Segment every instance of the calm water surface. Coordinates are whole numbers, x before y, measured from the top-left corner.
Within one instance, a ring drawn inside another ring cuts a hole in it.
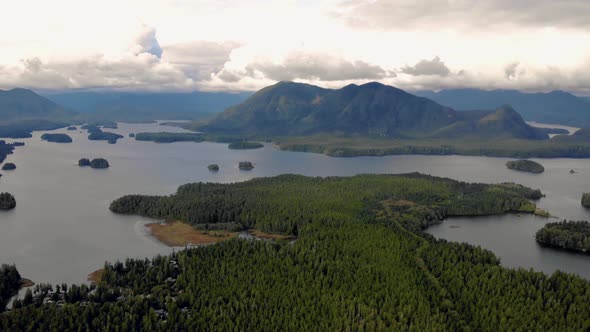
[[[560,218],[590,220],[590,212],[580,206],[581,193],[590,190],[590,160],[562,159],[541,160],[546,169],[545,173],[538,175],[514,172],[505,168],[506,158],[446,156],[409,156],[334,158],[316,154],[279,151],[270,145],[258,150],[228,150],[226,144],[204,143],[184,143],[162,144],[139,142],[127,137],[130,132],[181,131],[181,129],[153,124],[122,124],[114,131],[126,136],[113,146],[103,141],[88,141],[86,132],[58,130],[70,134],[75,142],[68,145],[40,141],[41,132],[34,133],[34,137],[24,140],[27,146],[19,148],[6,160],[18,164],[13,172],[5,171],[0,181],[0,192],[11,192],[17,198],[17,209],[0,213],[0,262],[16,264],[22,275],[38,282],[85,282],[88,273],[102,266],[104,262],[131,257],[148,257],[173,250],[150,238],[143,225],[150,220],[141,217],[116,215],[107,210],[110,201],[124,194],[170,194],[181,184],[197,181],[234,182],[256,177],[292,173],[321,176],[367,173],[405,173],[414,171],[461,180],[493,183],[511,181],[542,189],[548,196],[537,203]],[[577,273],[590,279],[590,256],[580,255],[540,248],[534,240],[534,233],[550,220],[531,216],[510,215],[478,218],[456,218],[429,229],[430,233],[438,237],[480,245],[495,252],[506,266],[532,268],[550,273],[558,269]],[[83,157],[105,157],[112,167],[104,171],[77,167],[76,162]],[[238,171],[237,162],[248,159],[257,165],[253,171]],[[221,169],[216,173],[208,172],[206,165],[217,162]],[[461,228],[449,228],[452,223]],[[578,173],[568,174],[574,168]]]

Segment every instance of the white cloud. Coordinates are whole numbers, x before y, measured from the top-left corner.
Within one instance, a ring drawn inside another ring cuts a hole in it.
[[[261,75],[266,78],[276,81],[297,80],[308,80],[331,81],[381,79],[386,76],[386,71],[380,67],[360,60],[350,61],[338,56],[327,54],[315,53],[295,52],[287,55],[281,62],[265,61],[259,61],[248,64],[245,69],[245,73],[250,76]]]
[[[162,49],[156,37],[156,28],[150,27],[143,25],[142,29],[136,38],[131,48],[136,55],[143,53],[147,53],[155,56],[159,58],[162,56]]]
[[[545,90],[558,88],[586,94],[588,84],[587,75],[590,59],[590,7],[585,0],[518,0],[451,0],[328,0],[324,1],[274,0],[189,0],[104,0],[100,2],[57,0],[46,2],[22,0],[3,4],[3,16],[0,20],[0,65],[0,88],[23,87],[56,89],[97,87],[136,90],[183,90],[204,89],[227,90],[255,90],[279,80],[295,80],[330,87],[375,80],[405,88],[489,87]]]
[[[422,60],[417,63],[413,66],[406,66],[401,69],[402,72],[413,76],[430,75],[445,76],[449,75],[450,71],[443,61],[442,62],[438,56],[430,60]]]

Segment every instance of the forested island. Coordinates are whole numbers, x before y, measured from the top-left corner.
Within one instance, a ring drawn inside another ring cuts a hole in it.
[[[123,138],[123,136],[122,135],[110,132],[105,132],[98,128],[92,128],[89,130],[89,134],[88,139],[91,140],[104,140],[111,144],[115,144],[116,143],[118,139]]]
[[[41,140],[43,140],[48,142],[63,143],[71,143],[72,139],[69,135],[61,133],[46,133],[41,136]]]
[[[262,231],[297,235],[297,242],[229,240],[216,245],[188,249],[152,259],[133,259],[105,265],[98,285],[61,288],[42,287],[26,301],[17,301],[13,310],[0,316],[0,330],[21,330],[33,325],[41,330],[86,328],[92,330],[105,330],[113,321],[123,329],[150,330],[268,330],[410,330],[424,331],[537,330],[585,330],[590,316],[590,281],[558,271],[551,276],[527,270],[503,268],[493,253],[476,246],[438,240],[420,230],[446,217],[457,215],[483,215],[516,211],[530,214],[536,207],[526,198],[538,195],[524,186],[473,184],[416,174],[402,175],[367,175],[322,178],[287,175],[228,184],[198,183],[182,185],[173,196],[125,196],[113,202],[110,208],[115,212],[178,220],[194,225],[214,224],[231,221]],[[64,304],[42,304],[55,297]]]
[[[13,296],[17,294],[21,286],[21,277],[18,271],[14,265],[10,265],[2,264],[0,267],[0,314],[4,311],[8,302]]]
[[[233,142],[228,145],[228,148],[231,149],[241,150],[244,149],[258,149],[264,147],[264,145],[258,142],[242,141],[238,141],[240,142]]]
[[[240,161],[238,164],[238,168],[241,170],[252,170],[254,168],[254,164],[252,162],[248,161]]]
[[[509,161],[506,163],[506,167],[510,169],[520,171],[534,173],[543,173],[544,171],[544,167],[540,164],[534,161],[522,159],[519,160]]]
[[[5,193],[0,193],[0,210],[8,210],[12,209],[16,207],[16,201],[14,197],[14,196],[9,193],[3,192]]]
[[[90,166],[91,162],[90,159],[86,158],[81,158],[78,162],[78,166],[83,167]]]
[[[4,164],[3,163],[2,170],[12,170],[16,169],[16,165],[13,163],[9,162]]]
[[[581,204],[586,207],[590,207],[590,193],[583,193],[581,201]]]
[[[78,130],[77,129],[77,127],[75,126],[71,126],[67,127],[67,130],[72,131]]]
[[[183,133],[163,132],[159,132],[149,133],[146,132],[142,133],[137,133],[134,138],[138,141],[150,141],[158,143],[188,142],[202,142],[204,139],[203,135],[198,133]]]
[[[536,238],[537,242],[543,245],[563,249],[587,253],[590,253],[590,223],[587,221],[564,221],[561,222],[549,223],[536,233]]]
[[[92,168],[99,169],[105,169],[110,167],[110,166],[107,160],[103,158],[95,158],[90,161],[90,165],[88,165]]]
[[[209,166],[208,164],[208,169],[213,172],[215,172],[219,171],[219,166],[216,164],[210,164]]]

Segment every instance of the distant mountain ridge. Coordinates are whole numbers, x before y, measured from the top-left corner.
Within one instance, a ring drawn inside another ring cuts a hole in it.
[[[6,123],[15,121],[30,120],[53,120],[58,121],[70,118],[76,116],[77,112],[69,110],[46,98],[37,94],[31,90],[19,88],[8,90],[0,90],[0,123]]]
[[[503,106],[494,111],[466,112],[459,112],[449,107],[441,105],[429,99],[413,95],[402,90],[375,82],[359,85],[352,84],[336,90],[323,88],[307,84],[288,82],[281,82],[262,89],[242,103],[231,107],[211,120],[195,127],[206,132],[260,136],[302,136],[322,133],[375,136],[395,138],[409,138],[442,137],[446,138],[465,137],[505,137],[531,139],[544,139],[548,137],[544,131],[527,125],[519,114],[509,106]]]
[[[514,90],[491,90],[469,89],[450,89],[437,92],[431,91],[419,91],[414,93],[458,110],[470,110],[493,109],[502,104],[508,104],[515,108],[525,120],[543,123],[566,125],[578,127],[590,126],[590,99],[581,98],[567,92],[557,90],[546,93],[526,93]]]
[[[165,119],[169,120],[180,119],[196,119],[220,112],[230,106],[240,103],[250,96],[250,93],[200,92],[181,93],[147,92],[75,92],[54,93],[45,95],[50,99],[67,107],[81,112],[83,116],[92,120],[125,121],[147,121],[157,119]]]

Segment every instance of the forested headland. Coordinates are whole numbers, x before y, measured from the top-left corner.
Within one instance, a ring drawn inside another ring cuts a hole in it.
[[[15,309],[0,316],[0,330],[34,329],[45,330],[107,330],[114,326],[124,330],[401,330],[427,331],[438,330],[488,331],[511,330],[584,330],[590,328],[590,282],[576,276],[559,272],[551,276],[527,270],[502,268],[493,253],[475,246],[438,240],[422,232],[423,228],[448,216],[534,211],[535,207],[527,198],[538,198],[541,192],[511,184],[491,185],[466,183],[416,174],[317,178],[288,175],[229,184],[197,183],[184,185],[172,196],[124,196],[111,204],[112,211],[183,221],[195,226],[231,221],[259,230],[298,235],[295,242],[282,241],[230,240],[217,245],[188,249],[165,256],[105,264],[101,281],[91,286],[39,286],[37,292],[15,303]]]

